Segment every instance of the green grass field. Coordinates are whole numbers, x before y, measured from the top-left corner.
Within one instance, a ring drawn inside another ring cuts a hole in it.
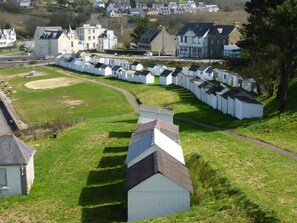
[[[36,178],[29,196],[22,196],[0,199],[0,222],[119,222],[127,220],[125,207],[126,197],[123,191],[124,171],[124,161],[131,134],[136,126],[138,116],[132,113],[132,108],[118,92],[88,82],[79,82],[70,86],[46,90],[30,90],[23,87],[26,82],[63,76],[63,70],[53,71],[49,69],[38,67],[38,71],[45,74],[34,78],[23,78],[20,74],[29,72],[31,68],[22,68],[7,70],[0,70],[0,79],[5,78],[18,93],[12,95],[13,102],[26,121],[33,124],[38,124],[63,118],[72,119],[84,116],[86,121],[61,133],[58,139],[42,138],[28,142],[36,149],[35,166]],[[180,126],[181,141],[194,187],[194,193],[191,198],[191,209],[177,214],[147,221],[154,222],[295,222],[297,215],[297,162],[252,144],[235,139],[221,132],[205,129],[179,121],[174,122]],[[90,76],[90,78],[125,88],[132,92],[144,103],[174,107],[176,115],[189,117],[212,124],[216,122],[220,125],[231,122],[228,126],[238,127],[242,122],[245,127],[235,131],[249,132],[258,123],[259,129],[266,122],[278,119],[270,117],[260,122],[254,120],[241,122],[216,112],[198,102],[189,92],[177,87],[161,87],[156,84],[147,86],[139,84],[133,84],[107,78]],[[87,101],[88,106],[61,107],[66,93],[73,100]],[[294,129],[291,121],[288,129]],[[271,132],[277,131],[271,124]],[[294,145],[292,137],[290,145]]]

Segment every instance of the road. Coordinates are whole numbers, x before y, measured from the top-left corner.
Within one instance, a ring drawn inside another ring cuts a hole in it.
[[[11,134],[12,132],[10,126],[9,126],[5,117],[2,110],[1,105],[0,106],[0,136],[2,135]]]

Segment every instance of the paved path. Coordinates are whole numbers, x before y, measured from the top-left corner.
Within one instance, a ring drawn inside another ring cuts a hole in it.
[[[255,139],[239,135],[236,133],[228,129],[221,128],[200,122],[189,118],[174,116],[175,119],[195,125],[209,129],[213,129],[224,133],[235,138],[249,142],[280,154],[281,155],[297,160],[297,154],[295,153],[290,152],[281,148],[265,142]],[[128,101],[133,107],[135,112],[139,112],[139,105],[136,100],[135,96],[125,89],[120,88],[112,85],[103,83],[96,80],[89,79],[87,78],[79,77],[66,71],[62,72],[68,76],[78,78],[85,81],[91,82],[111,88],[119,91],[122,92]],[[55,68],[51,68],[47,67],[47,68],[51,69]]]

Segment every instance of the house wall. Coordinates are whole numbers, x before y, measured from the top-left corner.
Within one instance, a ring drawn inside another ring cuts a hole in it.
[[[164,52],[164,54],[167,55],[176,55],[176,53],[177,39],[167,33],[164,28],[161,31],[155,38],[151,43],[151,50],[159,52],[161,49],[161,54],[163,50]]]
[[[29,194],[30,191],[34,181],[35,176],[34,165],[34,158],[32,157],[34,157],[33,155],[26,167],[26,181],[27,193],[25,194]]]
[[[158,119],[168,122],[173,123],[173,115],[162,114],[158,113],[145,112],[141,112],[140,115],[139,120],[138,118],[138,123],[143,123],[141,124],[146,123],[152,121],[156,119]]]
[[[228,112],[227,113],[233,117],[235,114],[235,103],[234,99],[233,99],[229,97],[228,98]]]
[[[160,174],[155,174],[155,175],[144,181],[130,190],[128,192],[128,221],[142,220],[154,217],[166,215],[186,210],[190,208],[190,193],[184,188],[172,181],[166,177]]]
[[[0,192],[0,197],[7,197],[15,195],[19,195],[22,194],[21,185],[21,172],[20,170],[21,166],[0,166],[0,168],[4,168],[6,169],[7,183],[8,190],[4,190]]]
[[[160,85],[168,85],[172,84],[172,76],[170,75],[166,77],[162,77],[161,75],[160,80]]]
[[[259,104],[253,104],[240,101],[239,100],[235,98],[235,117],[241,120],[241,119],[248,118],[259,118],[263,117],[263,105]]]

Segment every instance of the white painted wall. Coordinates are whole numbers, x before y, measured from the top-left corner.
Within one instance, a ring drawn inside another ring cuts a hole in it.
[[[33,155],[26,167],[27,180],[27,184],[28,192],[29,192],[33,184],[35,176],[34,166],[34,162]]]
[[[241,120],[241,119],[248,118],[259,118],[263,117],[263,105],[259,104],[254,104],[243,102],[235,98],[235,117]]]
[[[1,166],[1,168],[5,168],[6,169],[7,183],[8,190],[3,190],[5,191],[0,192],[0,197],[2,192],[2,197],[7,197],[15,195],[19,195],[22,193],[21,188],[21,177],[20,166]]]
[[[144,181],[130,190],[128,193],[128,221],[142,220],[174,213],[189,209],[190,207],[190,192],[161,174],[155,174],[155,175]]]
[[[160,76],[160,85],[166,85],[164,86],[172,84],[172,77],[173,76],[169,75],[166,77]]]
[[[235,104],[234,99],[233,99],[230,97],[228,97],[227,101],[228,105],[228,109],[227,113],[233,117],[234,117],[235,113]]]

